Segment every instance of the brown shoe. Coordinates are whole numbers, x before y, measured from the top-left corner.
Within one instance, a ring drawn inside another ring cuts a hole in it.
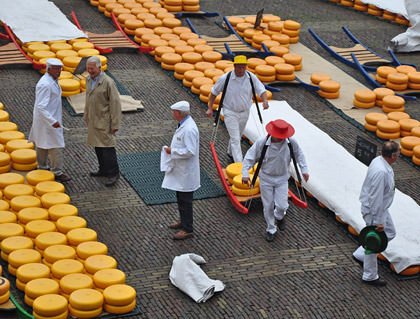
[[[178,222],[175,222],[169,225],[169,228],[174,229],[181,229],[182,227],[181,221],[176,221]]]
[[[71,180],[71,177],[68,176],[64,174],[59,175],[55,176],[55,180],[61,182],[66,182]]]
[[[176,240],[183,240],[189,238],[193,236],[193,233],[192,232],[188,233],[183,230],[180,230],[179,232],[174,235],[173,239]]]

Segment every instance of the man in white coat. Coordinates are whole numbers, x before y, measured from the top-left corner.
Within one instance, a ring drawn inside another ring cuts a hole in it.
[[[206,114],[210,117],[213,115],[213,105],[216,98],[224,89],[227,80],[226,94],[223,101],[223,111],[224,121],[230,137],[227,151],[228,155],[232,157],[234,162],[242,162],[243,157],[240,143],[242,135],[249,117],[253,94],[252,89],[252,84],[257,95],[263,99],[263,108],[266,109],[269,107],[266,90],[262,82],[252,73],[246,71],[247,63],[247,56],[239,55],[234,57],[234,71],[226,73],[219,78],[212,89]],[[229,74],[229,80],[227,78]]]
[[[393,201],[395,191],[394,178],[394,173],[391,165],[398,159],[400,150],[398,144],[392,141],[386,141],[382,147],[381,156],[376,157],[369,165],[366,177],[363,183],[359,199],[361,203],[361,212],[367,226],[376,226],[376,231],[380,232],[384,231],[389,241],[393,239],[396,235],[396,231],[391,217],[388,210]],[[360,245],[353,254],[354,258],[363,264],[363,271],[362,282],[374,286],[386,286],[386,281],[378,277],[377,254],[365,254],[365,249]]]
[[[292,137],[295,131],[292,125],[283,120],[270,121],[266,126],[266,130],[269,136],[260,138],[255,142],[245,155],[242,172],[242,183],[246,184],[250,183],[249,170],[258,161],[262,154],[264,146],[266,146],[265,154],[261,166],[259,175],[261,196],[263,205],[264,215],[267,224],[266,233],[266,240],[272,242],[278,226],[280,231],[285,229],[285,217],[288,206],[288,181],[290,177],[289,167],[291,161],[290,142],[298,165],[306,182],[309,178],[308,169],[304,155],[296,140]],[[277,228],[274,222],[277,221]]]
[[[176,191],[177,202],[180,215],[180,220],[168,226],[173,229],[181,229],[172,237],[176,240],[182,240],[193,236],[193,194],[200,186],[199,146],[199,132],[195,122],[190,115],[190,107],[188,101],[180,101],[171,106],[174,118],[179,124],[172,139],[171,146],[163,148],[165,152],[170,155],[172,169],[166,172],[161,188],[164,188]]]
[[[63,173],[64,160],[63,157],[63,149],[65,146],[62,123],[62,115],[61,88],[58,83],[58,79],[60,75],[63,64],[59,59],[52,58],[46,61],[46,67],[47,71],[41,78],[36,86],[36,95],[33,113],[33,121],[29,137],[29,141],[35,142],[37,159],[39,169],[49,169],[48,160],[48,155],[50,162],[50,170],[54,173],[56,181],[64,182],[69,181],[71,178]]]

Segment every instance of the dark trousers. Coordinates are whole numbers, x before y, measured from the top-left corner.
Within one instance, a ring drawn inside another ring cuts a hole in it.
[[[181,220],[182,228],[185,232],[193,232],[193,207],[192,203],[193,199],[193,192],[181,192],[177,191],[176,194],[178,206],[178,208],[180,215]]]
[[[97,156],[99,167],[99,172],[106,176],[115,176],[119,174],[119,169],[115,147],[95,147],[95,151]]]

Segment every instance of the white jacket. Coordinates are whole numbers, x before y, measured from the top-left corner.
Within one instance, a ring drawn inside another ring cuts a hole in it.
[[[34,142],[36,146],[43,149],[62,148],[65,146],[62,127],[56,128],[52,126],[54,123],[58,122],[62,125],[62,115],[61,88],[58,83],[52,76],[47,73],[41,77],[36,86],[36,95],[33,113],[33,121],[28,140]]]
[[[200,186],[199,146],[199,132],[194,120],[189,115],[176,130],[171,143],[171,152],[170,156],[173,163],[173,169],[166,172],[162,185],[162,188],[164,188],[176,191],[189,192],[197,190]]]

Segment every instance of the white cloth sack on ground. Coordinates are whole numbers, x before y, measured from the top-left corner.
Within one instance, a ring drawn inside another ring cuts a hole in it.
[[[223,283],[219,280],[213,280],[209,278],[199,265],[206,263],[203,257],[193,253],[189,253],[175,257],[169,274],[169,278],[172,284],[188,295],[198,303],[203,303],[213,296],[215,292],[223,291],[225,287]]]
[[[408,14],[408,19],[412,26],[406,30],[406,32],[402,33],[391,39],[391,49],[397,52],[405,52],[420,51],[420,4],[419,0],[405,0],[405,3]]]
[[[174,165],[174,163],[171,159],[171,156],[165,150],[166,147],[169,147],[165,145],[164,147],[163,145],[161,152],[160,167],[160,171],[165,172],[169,172],[173,169]]]

